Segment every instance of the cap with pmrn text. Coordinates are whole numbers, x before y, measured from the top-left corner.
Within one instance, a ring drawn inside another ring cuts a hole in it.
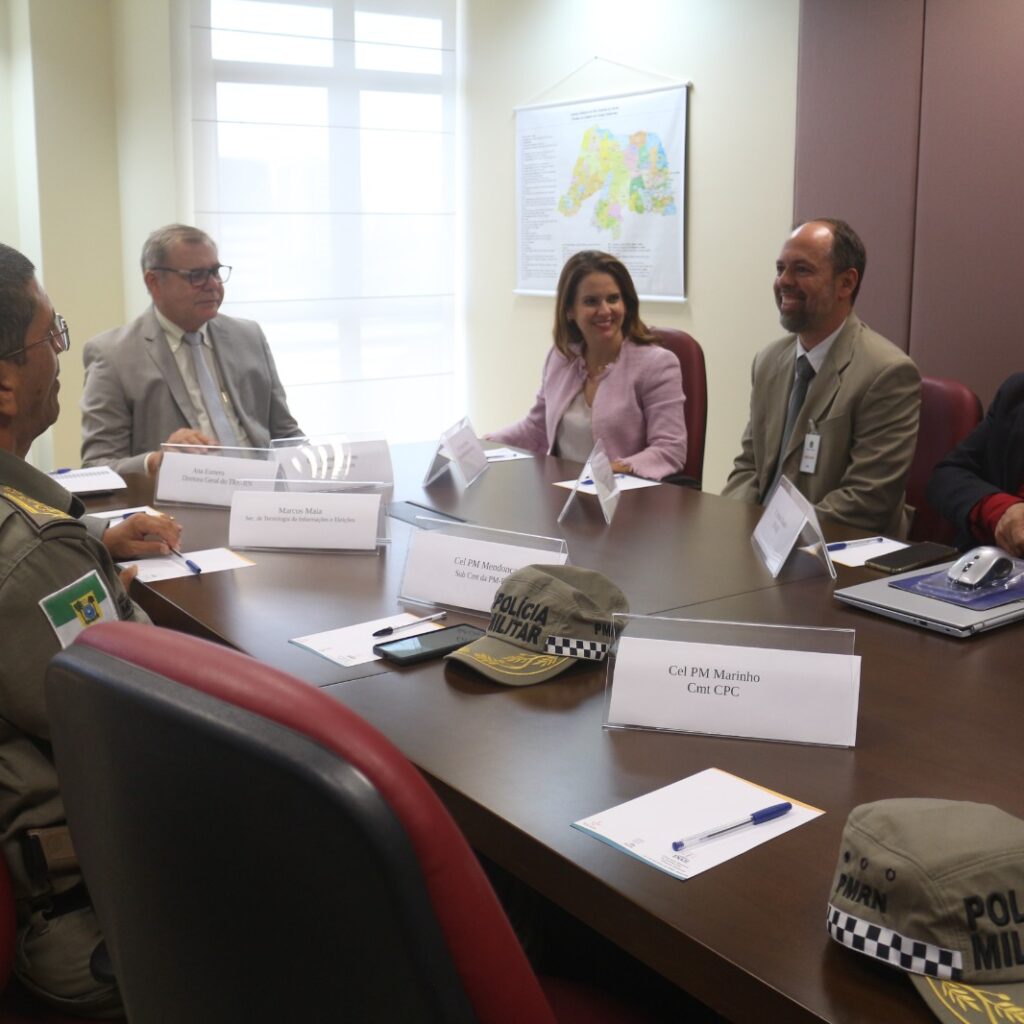
[[[546,681],[582,659],[602,662],[615,638],[613,615],[628,612],[628,602],[617,586],[600,572],[564,565],[529,565],[509,575],[498,588],[492,603],[490,620],[485,636],[447,656],[466,664],[497,682],[518,687]]]
[[[908,798],[878,801],[853,808],[846,823],[827,914],[827,929],[834,940],[863,954],[906,971],[934,1015],[947,1024],[1024,1022],[1024,822],[992,805],[936,799]]]

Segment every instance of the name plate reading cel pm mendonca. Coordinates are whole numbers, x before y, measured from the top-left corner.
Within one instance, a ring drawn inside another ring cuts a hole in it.
[[[381,494],[266,492],[238,492],[232,497],[229,533],[230,547],[300,550],[373,550],[377,547],[381,504]]]
[[[564,548],[553,550],[449,534],[439,529],[427,531],[415,531],[411,537],[402,587],[402,597],[416,602],[436,604],[482,612],[490,611],[498,587],[508,575],[529,564],[565,564],[568,551]],[[523,535],[504,533],[504,537],[530,539]],[[502,536],[503,531],[490,531],[496,536]]]
[[[645,728],[848,747],[855,745],[859,694],[860,657],[855,655],[674,641],[622,636],[619,640],[606,716],[608,726]]]

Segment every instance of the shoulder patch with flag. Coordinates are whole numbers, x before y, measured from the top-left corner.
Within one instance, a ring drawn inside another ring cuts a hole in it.
[[[118,619],[117,611],[108,589],[96,571],[91,571],[68,586],[42,599],[39,603],[42,610],[61,643],[62,648],[67,648],[85,628],[101,621],[113,621]]]

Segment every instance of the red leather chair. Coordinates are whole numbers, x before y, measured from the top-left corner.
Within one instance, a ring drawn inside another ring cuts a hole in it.
[[[687,458],[682,474],[694,481],[699,489],[702,483],[707,415],[707,381],[704,355],[700,345],[690,334],[677,329],[652,327],[650,329],[662,346],[671,351],[677,356],[681,365],[685,401],[684,416],[687,432]]]
[[[926,497],[927,484],[937,463],[949,453],[982,419],[982,406],[978,397],[971,389],[958,381],[922,376],[920,424],[915,452],[907,485],[907,502],[916,509],[910,531],[910,539],[914,541],[930,540],[950,544],[955,536],[955,528],[928,504]]]
[[[52,661],[47,677],[47,702],[69,820],[131,1021],[248,1022],[313,1021],[479,1021],[486,1024],[640,1020],[639,1016],[588,989],[537,980],[476,858],[433,790],[390,741],[357,715],[316,688],[231,650],[157,627],[121,622],[94,626]]]

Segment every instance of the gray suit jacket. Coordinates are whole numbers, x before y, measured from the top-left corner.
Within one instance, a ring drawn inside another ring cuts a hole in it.
[[[893,344],[870,329],[852,312],[809,388],[801,414],[783,457],[783,472],[823,514],[864,529],[905,537],[913,510],[904,504],[905,487],[916,445],[920,402],[920,375],[914,362]],[[753,362],[750,419],[723,494],[753,503],[761,501],[774,476],[794,370],[796,340],[792,334],[760,351]],[[799,472],[807,424],[812,419],[820,434],[820,447],[815,474]]]
[[[175,429],[199,426],[171,349],[151,307],[132,323],[101,334],[87,342],[84,349],[85,381],[82,402],[82,466],[105,464],[120,472],[144,472],[145,455],[160,448]],[[256,322],[219,315],[207,324],[220,374],[241,424],[255,446],[266,446],[271,438],[296,436],[302,434],[291,413],[265,336]]]

